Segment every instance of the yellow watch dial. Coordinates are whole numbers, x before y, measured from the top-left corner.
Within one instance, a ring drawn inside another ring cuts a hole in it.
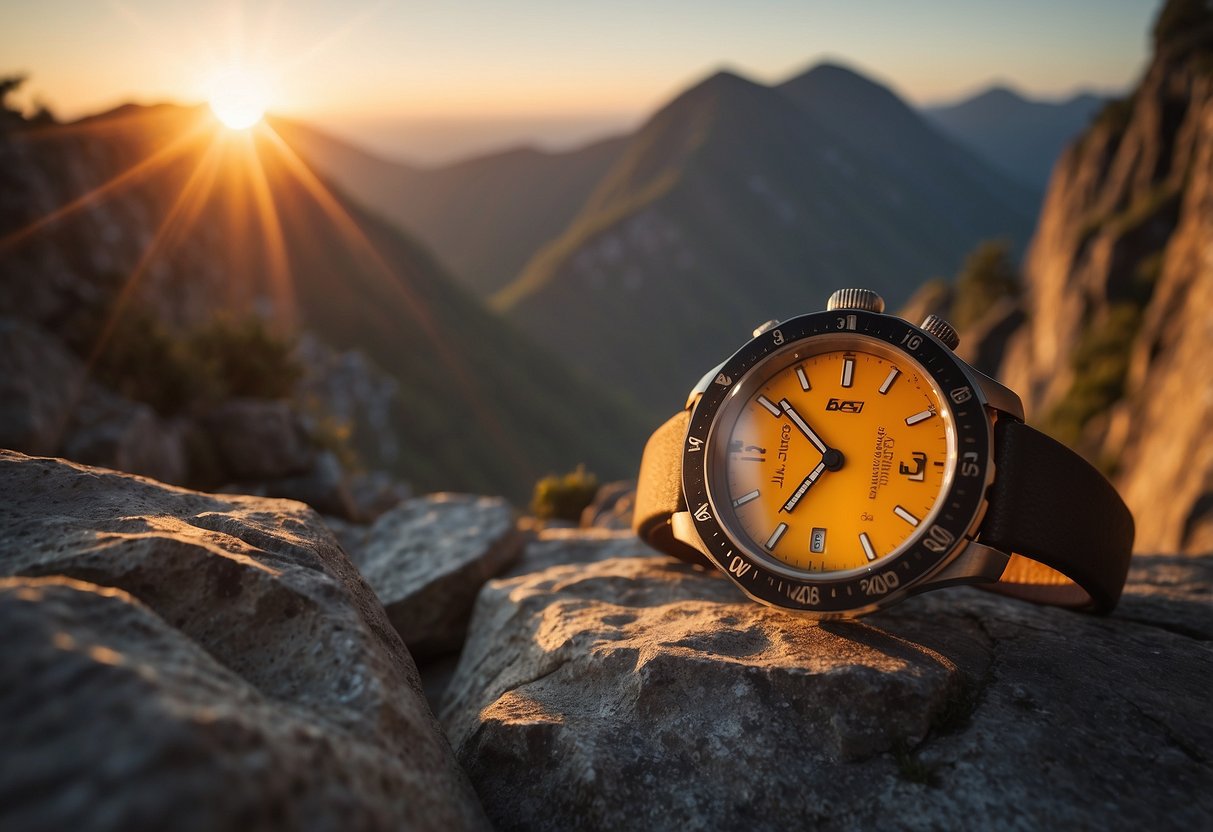
[[[752,390],[728,427],[723,483],[736,522],[730,524],[750,539],[752,548],[787,566],[810,572],[835,572],[865,567],[896,552],[927,520],[945,484],[954,439],[949,413],[923,370],[913,362],[856,338],[854,347],[788,356],[792,361]]]

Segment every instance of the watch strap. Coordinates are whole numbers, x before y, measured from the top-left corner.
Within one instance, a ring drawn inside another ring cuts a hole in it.
[[[1084,609],[1102,613],[1109,612],[1119,599],[1128,570],[1134,532],[1132,515],[1108,480],[1072,450],[1023,423],[1005,419],[995,422],[994,433],[996,474],[988,495],[988,508],[979,531],[978,541],[1012,556],[999,582],[982,587],[1033,602]],[[658,428],[645,446],[639,474],[632,528],[653,548],[690,563],[711,566],[711,562],[694,547],[675,539],[670,521],[674,513],[688,510],[682,488],[682,456],[691,414],[683,410]]]
[[[700,551],[674,538],[670,520],[674,513],[687,510],[682,484],[682,454],[690,422],[690,412],[685,410],[678,413],[655,431],[646,444],[642,458],[637,487],[633,519],[633,527],[637,535],[652,547],[689,563],[711,566],[711,562]]]
[[[980,528],[978,541],[1013,556],[999,582],[987,588],[1033,601],[1108,613],[1117,603],[1127,575],[1134,533],[1133,516],[1108,480],[1074,451],[1023,423],[1004,419],[995,423],[994,432],[996,474],[988,494],[988,510]]]

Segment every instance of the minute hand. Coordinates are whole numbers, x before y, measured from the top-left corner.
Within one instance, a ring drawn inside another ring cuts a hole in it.
[[[823,455],[830,449],[808,424],[787,399],[784,398],[780,400],[779,405],[793,423],[809,440]]]

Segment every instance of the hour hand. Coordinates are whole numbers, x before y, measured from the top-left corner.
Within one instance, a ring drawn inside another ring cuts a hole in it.
[[[793,423],[823,455],[829,450],[828,446],[822,440],[787,399],[788,398],[782,398],[779,403],[780,407]]]
[[[825,461],[823,460],[806,476],[800,484],[793,492],[780,510],[785,513],[789,513],[793,511],[803,497],[827,468]]]

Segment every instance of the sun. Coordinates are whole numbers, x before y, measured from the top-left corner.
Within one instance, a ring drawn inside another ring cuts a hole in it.
[[[208,86],[208,101],[213,114],[228,128],[234,130],[244,130],[258,123],[264,115],[267,103],[268,89],[264,80],[258,73],[242,68],[228,68],[214,75]]]

